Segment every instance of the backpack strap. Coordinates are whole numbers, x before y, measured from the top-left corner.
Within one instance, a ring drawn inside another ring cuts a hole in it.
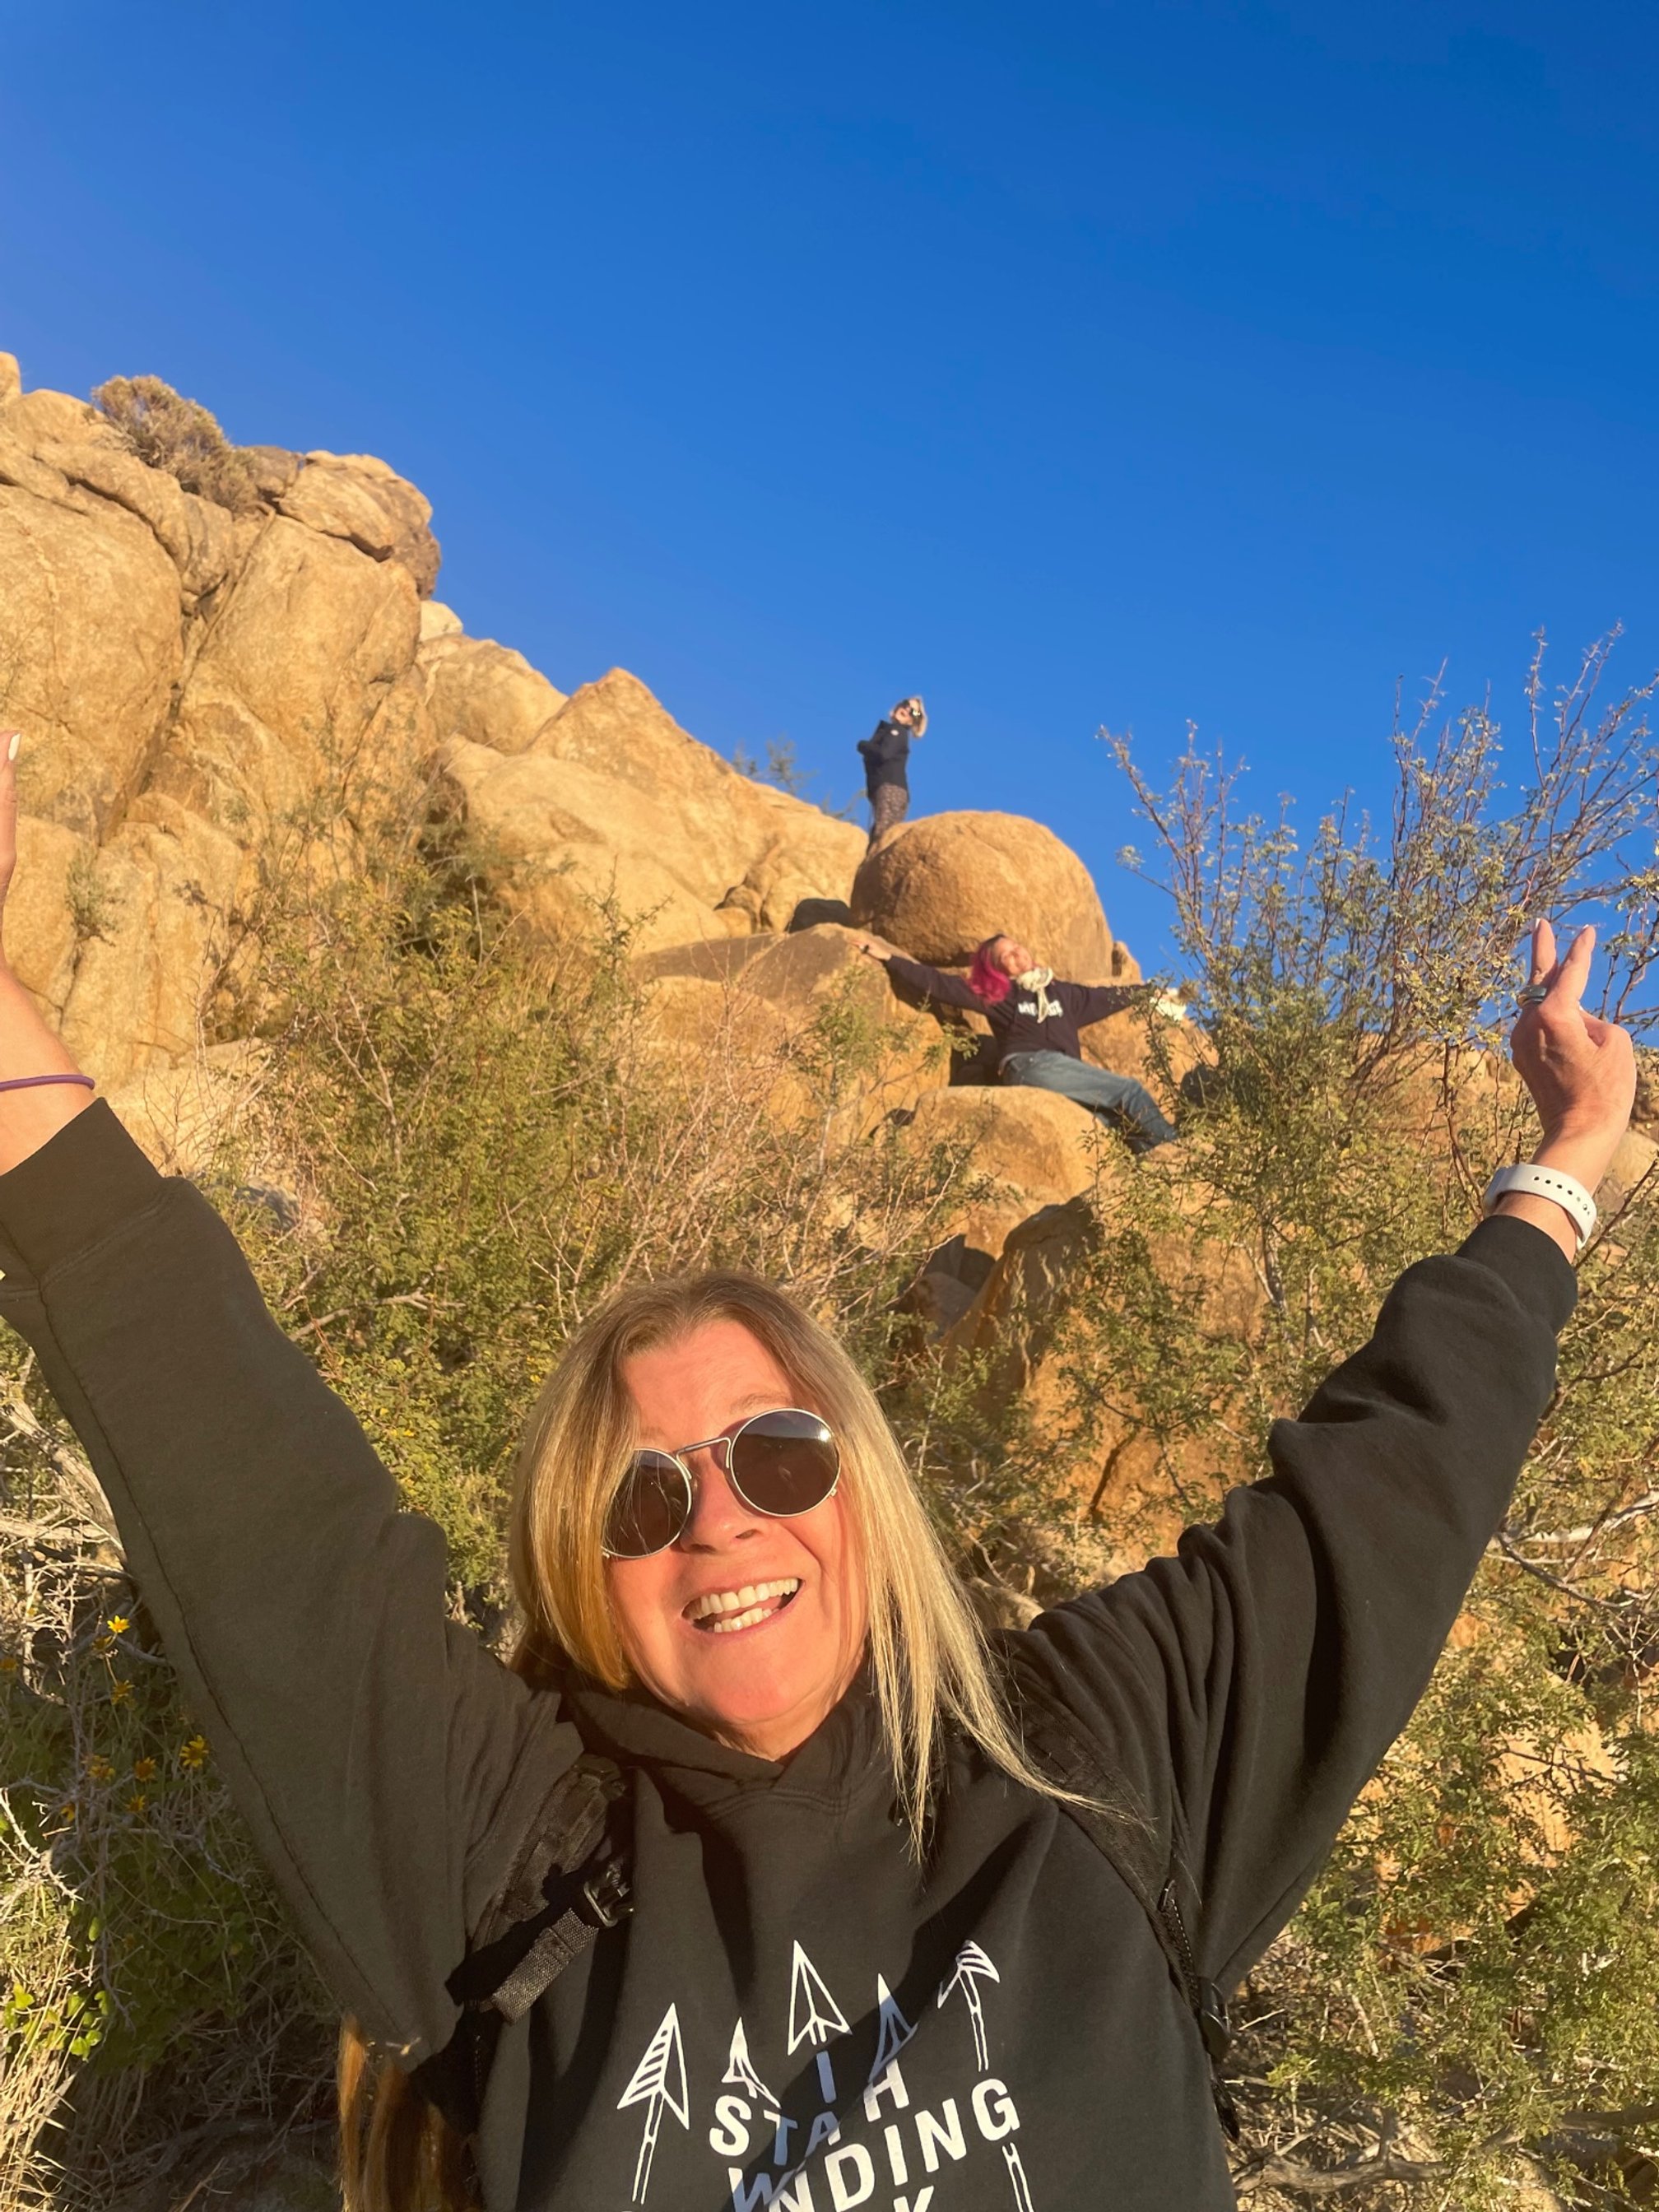
[[[1086,1733],[1032,1669],[1021,1667],[1010,1680],[1025,1747],[1042,1773],[1087,1802],[1060,1806],[1122,1879],[1149,1922],[1187,2008],[1193,2014],[1209,2061],[1212,2100],[1223,2130],[1235,2141],[1240,2135],[1239,2115],[1224,2075],[1233,2033],[1226,2002],[1219,1986],[1202,1975],[1191,1932],[1201,1925],[1201,1899],[1192,1876],[1184,1824],[1178,1802],[1171,1801],[1171,1832],[1166,1850],[1153,1823],[1137,1808],[1122,1803],[1122,1784],[1110,1776]]]
[[[476,2134],[494,2051],[503,2027],[518,2022],[562,1972],[588,1949],[603,1930],[617,1925],[633,1909],[629,1863],[623,1838],[622,1813],[630,1784],[616,1761],[585,1753],[556,1781],[532,1820],[501,1884],[480,1917],[462,1962],[449,1977],[446,1987],[463,2010],[450,2044],[413,2071],[413,2085],[465,2136]]]

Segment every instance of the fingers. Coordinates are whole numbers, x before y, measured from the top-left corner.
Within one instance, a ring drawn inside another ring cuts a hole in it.
[[[1530,946],[1528,987],[1542,984],[1549,989],[1551,1003],[1559,1009],[1579,1006],[1588,982],[1595,940],[1595,925],[1586,923],[1577,931],[1565,955],[1559,954],[1553,927],[1547,918],[1540,917],[1534,922]]]
[[[1534,922],[1531,940],[1529,981],[1534,984],[1551,981],[1557,957],[1553,927],[1548,919],[1540,917]]]
[[[1595,939],[1595,925],[1586,924],[1577,931],[1564,959],[1559,963],[1553,984],[1551,995],[1564,1006],[1579,1006],[1589,980]]]

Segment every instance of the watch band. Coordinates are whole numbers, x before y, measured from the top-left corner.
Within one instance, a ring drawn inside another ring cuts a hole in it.
[[[1502,1167],[1493,1175],[1483,1196],[1483,1212],[1490,1214],[1498,1197],[1510,1193],[1522,1193],[1545,1198],[1562,1206],[1573,1222],[1580,1250],[1594,1231],[1598,1213],[1592,1194],[1582,1182],[1560,1170],[1529,1163]]]

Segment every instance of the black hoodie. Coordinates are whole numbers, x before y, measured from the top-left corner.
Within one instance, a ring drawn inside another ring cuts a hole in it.
[[[999,1066],[1013,1054],[1050,1050],[1080,1059],[1079,1030],[1152,998],[1157,986],[1089,986],[1054,979],[1040,992],[1012,983],[1002,1000],[983,1000],[964,979],[896,953],[884,957],[890,978],[906,993],[981,1014],[991,1026]]]
[[[865,760],[867,793],[872,796],[881,785],[887,785],[908,791],[908,757],[915,731],[888,718],[878,722],[870,738],[859,741],[858,749]]]
[[[909,1857],[870,1698],[858,1690],[784,1763],[721,1748],[641,1695],[532,1692],[446,1616],[444,1547],[433,1524],[406,1510],[356,1422],[267,1314],[234,1240],[191,1184],[160,1178],[100,1105],[0,1181],[0,1310],[33,1344],[110,1496],[138,1583],[300,1929],[340,2002],[411,2064],[447,2043],[457,2016],[445,1984],[538,1804],[585,1745],[631,1765],[635,1916],[597,1942],[501,2043],[477,2149],[489,2212],[706,2212],[776,2205],[795,2212],[1169,2212],[1232,2203],[1200,2039],[1141,1909],[1070,1818],[953,1747],[925,1866]],[[1555,1332],[1572,1306],[1573,1275],[1552,1241],[1525,1223],[1498,1218],[1395,1285],[1372,1337],[1269,1442],[1273,1470],[1166,1559],[1044,1615],[1019,1644],[1160,1835],[1183,1812],[1203,1898],[1200,1968],[1230,1986],[1289,1917],[1355,1796],[1419,1698],[1553,1385]]]

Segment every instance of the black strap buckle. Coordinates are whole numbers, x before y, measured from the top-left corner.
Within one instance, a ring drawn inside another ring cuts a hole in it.
[[[581,1896],[598,1925],[604,1928],[613,1928],[633,1911],[631,1887],[625,1863],[620,1858],[612,1858],[582,1886]]]
[[[1233,2033],[1226,2001],[1215,1984],[1206,1980],[1200,1982],[1197,2016],[1206,2051],[1213,2064],[1218,2068],[1224,2063],[1232,2043]]]

